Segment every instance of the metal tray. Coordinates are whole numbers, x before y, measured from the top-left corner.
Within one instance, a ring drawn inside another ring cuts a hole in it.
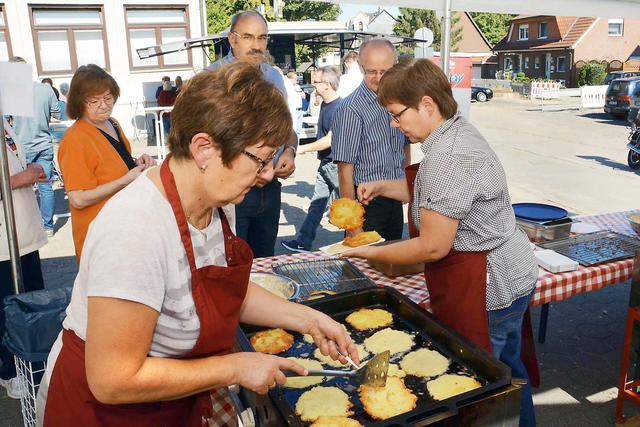
[[[304,300],[308,297],[315,291],[328,291],[340,293],[377,286],[348,260],[343,258],[330,258],[317,260],[278,264],[273,267],[273,272],[290,278],[299,284],[300,290],[298,296],[298,300]]]
[[[459,407],[502,391],[511,383],[510,369],[471,342],[450,331],[430,314],[394,289],[386,287],[378,287],[328,297],[321,300],[312,301],[305,304],[329,315],[346,326],[353,339],[358,343],[377,331],[356,331],[343,320],[349,313],[360,308],[383,308],[393,313],[394,321],[392,328],[415,334],[413,350],[424,347],[436,350],[450,359],[451,363],[447,373],[460,373],[473,376],[483,383],[482,387],[442,401],[434,401],[426,391],[426,379],[412,376],[405,377],[405,384],[418,398],[415,410],[381,421],[375,421],[366,414],[359,399],[356,387],[351,380],[343,378],[326,379],[321,386],[337,386],[348,394],[353,404],[354,417],[364,425],[389,427],[430,424],[432,419],[452,421],[456,425],[469,425],[458,412]],[[295,414],[295,405],[302,393],[312,388],[292,389],[278,387],[269,392],[269,396],[289,426],[300,427],[307,425]],[[290,357],[312,357],[314,346],[305,342],[297,333],[292,348],[279,356]],[[262,328],[241,325],[243,333],[236,335],[241,351],[253,351],[248,338]],[[519,407],[501,409],[503,415],[515,410],[516,418]],[[398,363],[402,354],[391,357],[391,363]],[[479,414],[484,411],[478,407]],[[475,413],[476,420],[480,415]]]
[[[569,237],[573,222],[570,217],[558,223],[558,221],[552,221],[550,226],[543,222],[530,221],[522,218],[516,217],[516,223],[527,235],[530,240],[537,243],[556,240]]]
[[[576,261],[584,266],[588,266],[633,257],[636,251],[640,249],[640,240],[634,238],[610,231],[600,231],[598,232],[585,234],[560,240],[539,244],[540,248],[551,249]]]

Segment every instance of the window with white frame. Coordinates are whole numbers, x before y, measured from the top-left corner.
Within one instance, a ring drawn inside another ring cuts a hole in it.
[[[5,8],[4,4],[0,4],[0,61],[7,61],[13,55],[12,52],[9,33],[6,21]]]
[[[504,60],[504,70],[511,70],[512,68],[512,59],[508,57],[505,57]]]
[[[108,69],[109,65],[105,27],[102,6],[80,7],[58,7],[34,6],[30,8],[34,45],[35,43],[36,59],[39,74],[72,74],[79,66],[92,63]]]
[[[540,58],[539,56],[535,56],[534,61],[534,68],[536,69],[540,69],[540,62],[541,64]]]
[[[191,50],[186,50],[144,59],[140,59],[136,49],[158,45],[183,41],[189,37],[189,25],[188,11],[186,7],[136,7],[126,6],[125,13],[129,51],[130,65],[131,69],[183,68],[192,64]]]
[[[608,22],[608,35],[611,36],[622,36],[623,34],[623,19],[609,19]]]
[[[529,68],[529,57],[525,57],[524,60],[524,68],[527,69]]]
[[[519,27],[519,40],[527,40],[529,37],[529,25],[527,24],[521,24]]]
[[[557,57],[557,61],[556,72],[565,72],[566,70],[566,57],[562,56],[558,56],[560,57]]]
[[[548,36],[548,26],[547,22],[540,22],[538,26],[538,38],[541,39],[546,39]]]

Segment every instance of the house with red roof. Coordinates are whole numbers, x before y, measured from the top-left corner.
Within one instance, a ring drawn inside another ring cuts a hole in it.
[[[498,57],[498,71],[507,78],[521,71],[529,78],[545,78],[564,81],[567,87],[574,86],[580,67],[589,62],[597,62],[603,64],[608,71],[621,70],[637,48],[640,41],[640,19],[621,19],[566,16],[528,15],[519,15],[512,20],[507,35],[493,48]]]

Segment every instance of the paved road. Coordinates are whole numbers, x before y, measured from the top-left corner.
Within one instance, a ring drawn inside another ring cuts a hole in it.
[[[528,101],[503,100],[498,98],[484,104],[474,104],[470,119],[478,126],[500,158],[507,173],[513,202],[545,202],[561,206],[577,214],[592,214],[610,211],[620,211],[640,207],[640,172],[634,172],[628,168],[626,161],[628,151],[625,146],[629,132],[626,121],[612,120],[599,110],[530,111],[536,106]]]
[[[486,137],[505,166],[513,202],[535,201],[560,205],[577,214],[588,214],[637,208],[640,204],[640,174],[627,169],[625,143],[628,132],[625,122],[611,120],[596,110],[579,111],[545,107],[545,112],[539,112],[539,106],[530,102],[497,98],[487,103],[471,105],[471,119]],[[577,296],[551,306],[547,343],[537,348],[541,364],[542,386],[534,395],[539,426],[613,426],[613,411],[616,385],[629,289],[629,284],[622,284],[590,294]],[[303,219],[312,191],[317,163],[313,155],[299,156],[296,175],[284,182],[279,240],[292,238]],[[72,283],[76,270],[69,218],[60,218],[56,224],[57,233],[41,251],[46,284],[51,287]],[[18,402],[4,397],[4,392],[0,387],[0,426],[18,426],[21,422]],[[319,247],[339,240],[341,234],[324,219],[314,247]],[[62,214],[68,210],[62,189],[57,189],[57,213]],[[154,152],[154,148],[134,143],[134,153]],[[421,158],[419,146],[412,146],[414,159]],[[534,322],[539,315],[539,308],[533,308]],[[277,254],[286,252],[278,243],[276,248]]]

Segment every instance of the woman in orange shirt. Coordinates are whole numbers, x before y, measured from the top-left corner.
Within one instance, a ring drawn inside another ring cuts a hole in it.
[[[117,121],[111,117],[113,107],[120,93],[117,83],[107,72],[97,65],[89,64],[78,68],[72,79],[68,96],[67,115],[76,121],[66,132],[61,142],[58,154],[58,160],[64,180],[70,206],[74,243],[76,251],[76,257],[79,263],[84,241],[90,224],[110,197],[134,180],[143,171],[156,163],[147,153],[135,160],[131,155],[131,147]]]

